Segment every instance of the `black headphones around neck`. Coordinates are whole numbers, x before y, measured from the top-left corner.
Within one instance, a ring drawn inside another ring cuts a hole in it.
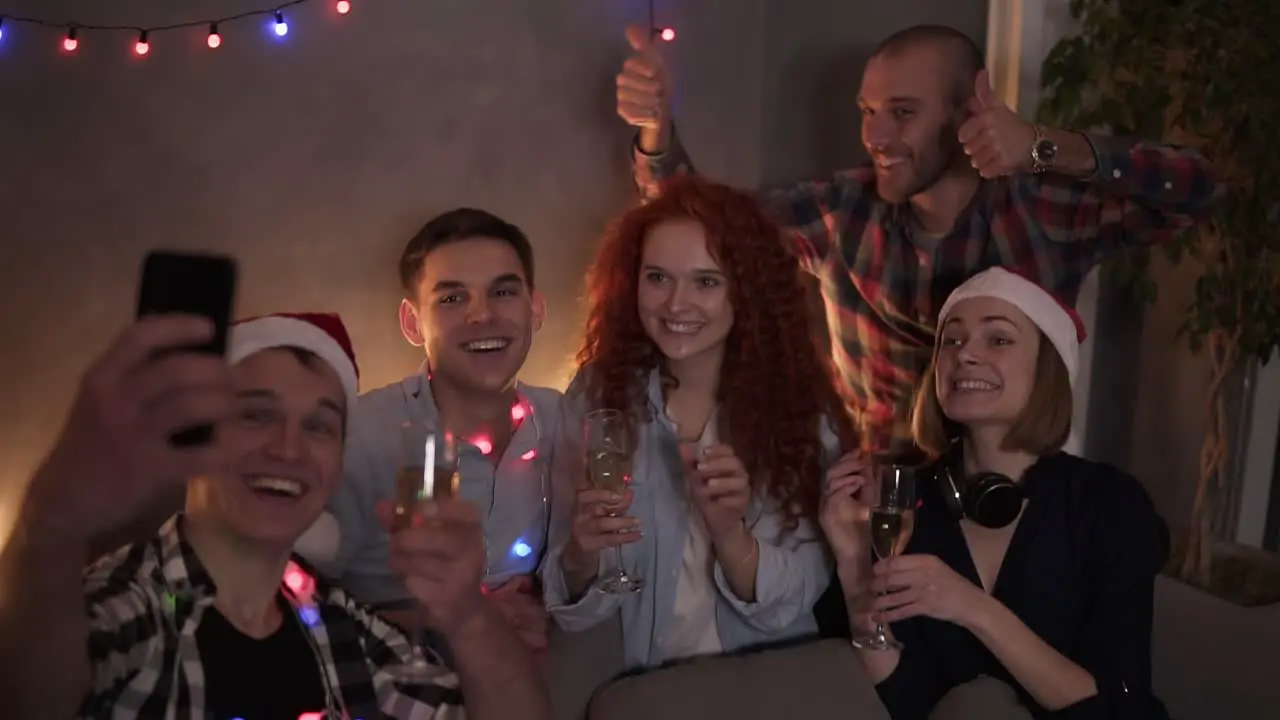
[[[995,529],[1006,527],[1014,521],[1021,512],[1025,494],[1023,486],[1004,475],[993,472],[980,472],[971,477],[965,475],[961,441],[957,439],[953,443],[950,451],[942,456],[935,465],[935,471],[941,492],[950,511],[957,520],[966,518],[984,527]]]

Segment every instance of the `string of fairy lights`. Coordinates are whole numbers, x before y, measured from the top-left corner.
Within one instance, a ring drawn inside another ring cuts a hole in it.
[[[0,42],[16,26],[61,30],[61,52],[72,54],[77,52],[88,34],[129,33],[132,37],[131,51],[138,56],[147,56],[151,50],[151,40],[156,34],[201,29],[208,31],[203,40],[209,49],[217,49],[223,45],[222,31],[232,24],[265,19],[269,22],[269,29],[275,36],[283,38],[289,34],[287,13],[301,5],[327,3],[333,12],[344,17],[353,10],[353,0],[284,0],[266,8],[250,10],[222,17],[151,26],[123,24],[95,24],[64,20],[58,21],[0,12]]]
[[[267,19],[270,31],[277,37],[283,38],[290,32],[286,12],[305,4],[327,3],[333,12],[341,16],[349,15],[353,8],[352,0],[285,0],[264,8],[250,10],[218,18],[204,19],[152,26],[120,24],[94,24],[64,20],[58,21],[0,12],[0,42],[14,26],[26,26],[61,31],[60,49],[63,53],[74,54],[81,48],[81,44],[87,34],[130,33],[133,42],[131,48],[133,54],[142,57],[151,54],[151,38],[156,34],[201,29],[205,30],[204,42],[210,50],[223,46],[222,30],[230,24]],[[648,18],[651,35],[667,42],[675,40],[675,29],[668,27],[660,27],[655,24],[654,0],[648,0]]]

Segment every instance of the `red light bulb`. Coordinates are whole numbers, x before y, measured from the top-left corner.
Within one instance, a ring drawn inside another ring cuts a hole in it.
[[[660,29],[659,36],[663,41],[670,42],[674,40],[676,35],[675,30],[671,27]]]
[[[140,56],[146,55],[149,51],[148,34],[145,31],[140,34],[139,38],[135,44],[134,49],[135,53]]]
[[[78,41],[76,37],[76,29],[73,27],[68,29],[68,33],[64,39],[62,45],[65,51],[70,52],[74,52],[78,47]]]
[[[339,14],[346,14],[350,12],[351,6],[349,0],[338,0],[335,6],[336,10]]]
[[[220,47],[221,42],[221,38],[218,32],[217,24],[211,25],[207,39],[207,46],[212,49]]]

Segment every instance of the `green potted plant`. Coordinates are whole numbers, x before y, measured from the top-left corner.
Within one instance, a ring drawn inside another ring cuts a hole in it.
[[[1280,31],[1280,3],[1275,0],[1071,0],[1070,11],[1080,30],[1054,45],[1042,66],[1040,116],[1045,123],[1081,129],[1101,129],[1199,148],[1216,165],[1227,190],[1208,220],[1161,247],[1173,263],[1194,263],[1198,277],[1178,335],[1194,352],[1207,354],[1211,370],[1206,432],[1202,440],[1193,512],[1185,537],[1179,537],[1169,571],[1180,580],[1242,605],[1280,602],[1280,578],[1262,553],[1227,552],[1212,531],[1227,474],[1231,438],[1226,399],[1230,381],[1247,362],[1266,362],[1280,344],[1280,130],[1280,56],[1272,40]],[[1150,303],[1157,296],[1144,251],[1122,259],[1138,295]]]

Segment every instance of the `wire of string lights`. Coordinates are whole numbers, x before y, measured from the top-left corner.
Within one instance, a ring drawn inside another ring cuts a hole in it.
[[[133,38],[132,52],[139,57],[150,54],[151,40],[156,34],[198,28],[207,28],[205,43],[212,50],[223,45],[221,30],[230,24],[257,18],[269,18],[272,32],[279,37],[285,37],[290,30],[285,12],[304,4],[315,3],[328,3],[336,14],[345,15],[351,12],[353,3],[349,0],[284,0],[267,7],[215,18],[194,20],[162,25],[147,26],[123,24],[98,24],[24,16],[0,12],[0,43],[9,32],[19,32],[13,26],[25,26],[58,30],[62,32],[60,47],[64,53],[76,53],[87,34],[130,32]]]

